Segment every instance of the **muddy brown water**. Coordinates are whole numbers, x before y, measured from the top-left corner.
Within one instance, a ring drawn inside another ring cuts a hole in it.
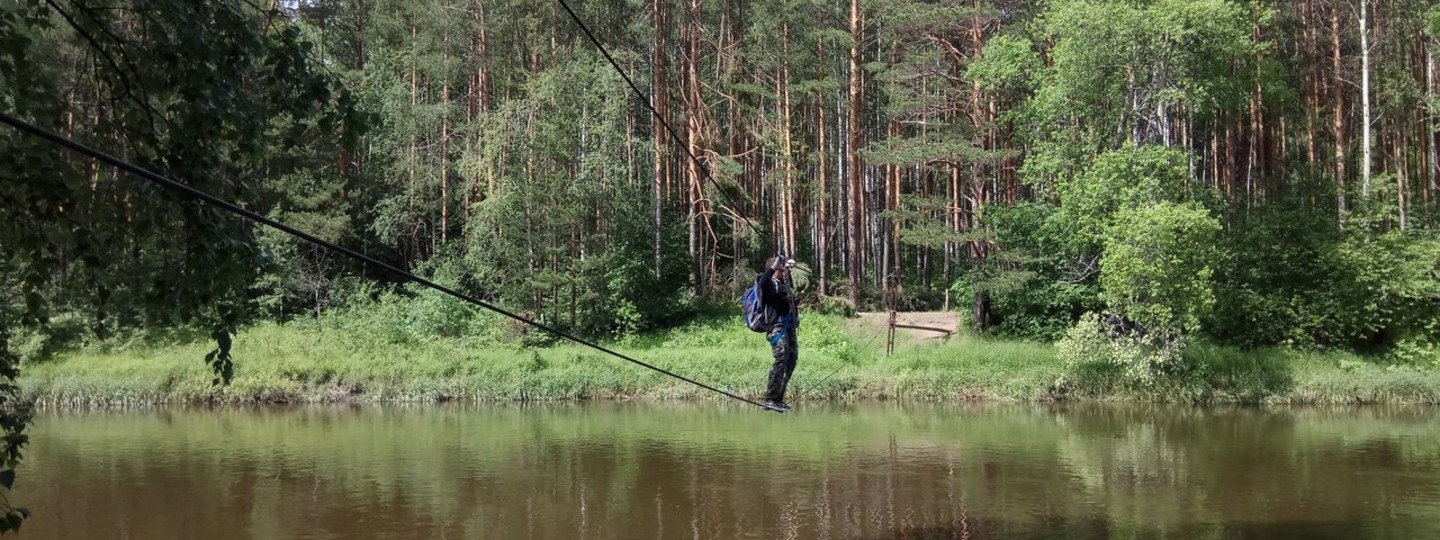
[[[710,401],[700,403],[405,406],[325,406],[248,409],[165,409],[128,412],[69,412],[41,414],[12,501],[35,511],[20,538],[239,539],[423,538],[616,539],[622,538],[1015,539],[1183,538],[1188,539],[1440,539],[1440,411],[1408,408],[1212,408],[1111,406],[857,404],[804,406],[794,414],[776,415]]]

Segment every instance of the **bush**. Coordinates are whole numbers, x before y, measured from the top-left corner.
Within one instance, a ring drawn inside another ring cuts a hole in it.
[[[1094,279],[1075,279],[1074,260],[1082,258],[1068,247],[1069,224],[1055,217],[1056,208],[1044,204],[1022,203],[1023,204],[986,206],[984,214],[998,251],[1019,253],[1014,269],[976,277],[974,269],[959,279],[953,289],[957,296],[971,297],[977,282],[997,279],[1002,273],[1028,275],[1022,287],[983,287],[992,293],[992,327],[997,334],[1046,341],[1059,340],[1083,312],[1100,310],[1103,306],[1099,298],[1099,289]]]
[[[1094,383],[1096,376],[1117,376],[1120,383],[1136,388],[1152,388],[1170,376],[1182,374],[1190,368],[1183,355],[1186,342],[1184,338],[1172,336],[1165,337],[1139,332],[1122,332],[1109,325],[1098,315],[1087,313],[1076,322],[1056,344],[1057,356],[1064,363],[1067,372],[1076,378]]]
[[[1162,202],[1147,207],[1119,211],[1105,241],[1105,251],[1101,266],[1101,283],[1103,296],[1111,309],[1139,323],[1157,340],[1154,344],[1169,349],[1169,342],[1198,329],[1201,320],[1214,305],[1211,262],[1215,259],[1215,235],[1220,228],[1218,220],[1194,202],[1181,204]]]
[[[822,315],[832,315],[846,317],[855,317],[857,313],[856,307],[849,302],[848,298],[833,296],[818,296],[811,307],[815,313]]]
[[[1365,349],[1382,353],[1389,350],[1411,362],[1417,356],[1408,349],[1440,338],[1440,283],[1440,242],[1395,231],[1375,232],[1356,227],[1343,231],[1334,226],[1333,209],[1314,209],[1285,201],[1239,213],[1221,243],[1233,247],[1216,263],[1216,309],[1204,321],[1205,332],[1227,343],[1243,346],[1339,347]]]

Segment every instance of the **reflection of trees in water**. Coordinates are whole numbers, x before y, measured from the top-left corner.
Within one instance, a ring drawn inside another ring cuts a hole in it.
[[[1373,528],[1359,523],[1310,522],[1304,523],[1266,522],[1238,522],[1226,524],[1184,524],[1169,530],[1148,526],[1118,523],[1102,518],[1051,518],[1031,527],[1017,528],[1003,522],[982,519],[976,520],[966,529],[955,527],[916,528],[892,531],[882,535],[853,537],[849,540],[1100,540],[1118,538],[1132,538],[1152,540],[1243,539],[1286,540],[1348,540],[1368,538],[1410,538],[1404,534],[1388,535],[1374,532]]]
[[[1382,508],[1406,508],[1405,514],[1435,513],[1440,497],[1436,476],[1440,463],[1433,409],[1421,413],[1355,408],[1317,410],[1312,408],[1174,407],[1110,407],[1088,406],[1069,410],[1070,435],[1060,446],[1065,462],[1087,492],[1103,502],[1112,522],[1159,524],[1204,523],[1227,531],[1247,524],[1286,521],[1305,531],[1304,523],[1340,526],[1374,521],[1377,500]],[[1421,477],[1397,483],[1393,471],[1426,471]]]
[[[579,498],[601,490],[609,495],[591,507],[603,512],[615,536],[674,537],[680,530],[688,537],[735,537],[758,531],[771,531],[763,537],[788,538],[849,538],[857,535],[950,523],[960,518],[959,507],[952,497],[958,485],[934,456],[914,463],[899,447],[877,454],[870,451],[860,451],[821,465],[798,457],[719,454],[675,444],[653,444],[636,453],[612,445],[580,444],[551,448],[557,462],[574,464],[555,479],[534,478],[523,486],[522,493],[552,490],[558,484],[575,484],[573,492]],[[564,518],[543,512],[522,517],[533,525]],[[557,508],[567,507],[562,493]]]
[[[33,466],[45,482],[20,495],[41,511],[26,537],[60,529],[60,537],[112,537],[119,522],[140,537],[369,536],[476,538],[818,538],[822,539],[1037,538],[1285,538],[1285,530],[1346,533],[1345,538],[1435,537],[1440,499],[1440,465],[1433,414],[1334,411],[1065,406],[926,408],[864,407],[775,419],[700,406],[669,409],[599,406],[542,408],[291,409],[280,411],[190,411],[121,415],[80,415],[46,419]]]

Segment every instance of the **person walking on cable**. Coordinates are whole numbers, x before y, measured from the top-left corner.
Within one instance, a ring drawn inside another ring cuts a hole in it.
[[[782,412],[790,410],[790,406],[784,402],[786,388],[797,363],[798,353],[796,333],[799,323],[796,295],[790,273],[796,264],[793,259],[781,255],[770,259],[764,270],[757,278],[757,286],[761,302],[774,316],[773,324],[765,334],[771,346],[774,360],[768,378],[764,406]]]

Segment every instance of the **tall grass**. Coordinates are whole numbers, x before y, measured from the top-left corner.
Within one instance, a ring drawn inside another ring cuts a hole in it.
[[[210,387],[211,374],[200,360],[213,345],[193,338],[95,345],[26,364],[21,384],[26,395],[51,406],[91,406],[164,403],[324,402],[343,401],[518,401],[608,399],[693,399],[713,397],[713,393],[588,348],[570,344],[534,345],[548,341],[475,311],[453,313],[440,324],[408,313],[402,302],[384,303],[288,325],[268,323],[243,329],[235,341],[236,377],[229,387]],[[1105,365],[1065,366],[1050,344],[988,339],[962,333],[948,340],[901,340],[893,356],[884,355],[884,343],[870,333],[848,330],[845,318],[820,316],[807,318],[801,331],[799,365],[790,386],[789,401],[878,399],[1043,401],[1114,399],[1152,401],[1272,403],[1440,403],[1440,373],[1428,369],[1387,367],[1351,354],[1248,351],[1202,344],[1190,348],[1188,370],[1144,388],[1131,387]],[[708,315],[668,331],[626,337],[605,344],[651,364],[750,398],[760,398],[770,365],[770,351],[762,336],[744,329],[733,317]]]
[[[543,341],[479,314],[468,315],[457,336],[428,331],[429,325],[383,304],[376,307],[288,325],[267,323],[243,329],[235,341],[237,376],[229,387],[210,387],[210,376],[201,360],[211,343],[181,340],[119,346],[101,344],[27,365],[22,385],[28,396],[56,405],[95,405],[168,402],[316,402],[354,400],[421,401],[471,400],[690,399],[713,395],[707,391],[588,348],[564,343],[541,346],[525,345]],[[970,398],[1037,400],[1054,380],[1058,368],[1048,345],[986,340],[963,336],[940,344],[901,344],[893,358],[883,356],[884,344],[846,332],[844,318],[819,316],[808,318],[800,332],[800,364],[790,386],[789,399],[911,398],[944,400]],[[623,338],[605,344],[650,364],[747,397],[759,398],[772,360],[763,336],[746,330],[731,316],[705,316],[672,330]]]
[[[1072,366],[1065,374],[1058,392],[1072,398],[1113,399],[1165,402],[1274,404],[1440,404],[1440,370],[1426,367],[1397,365],[1347,352],[1296,351],[1276,349],[1243,350],[1206,343],[1196,343],[1186,349],[1184,365],[1168,376],[1141,384],[1128,380],[1118,366],[1099,364]]]

